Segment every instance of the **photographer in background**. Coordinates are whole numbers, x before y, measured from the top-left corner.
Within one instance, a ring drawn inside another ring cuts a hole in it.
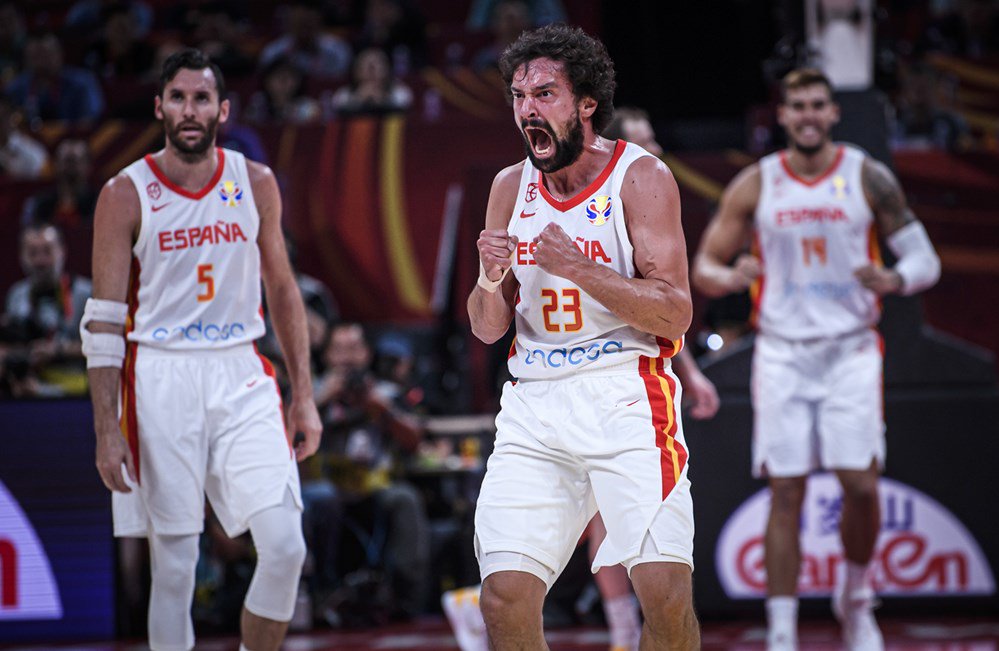
[[[343,527],[332,528],[326,534],[339,539],[336,529],[353,531],[363,545],[367,570],[383,571],[392,589],[391,603],[369,604],[369,611],[387,609],[389,616],[410,617],[423,611],[429,582],[430,539],[429,526],[423,499],[413,486],[397,477],[402,458],[415,450],[424,433],[416,419],[409,413],[398,384],[390,379],[377,379],[373,373],[373,354],[362,327],[355,323],[342,323],[332,329],[324,357],[326,371],[316,382],[315,399],[323,420],[325,437],[320,453],[322,467],[304,471],[304,493],[312,493],[317,486],[331,485],[333,497],[317,502],[316,507],[343,513]],[[344,548],[335,540],[314,539],[317,579],[330,574],[329,563],[340,560]],[[356,597],[341,590],[330,605],[334,609],[354,608]],[[342,584],[351,585],[346,567],[334,571]],[[319,525],[323,517],[307,518]]]
[[[92,291],[89,279],[72,275],[64,271],[65,247],[61,232],[52,224],[32,224],[22,230],[19,243],[21,265],[26,277],[13,285],[6,295],[4,314],[0,319],[0,343],[3,365],[2,390],[14,397],[56,397],[87,394],[87,381],[79,334],[79,325],[85,304]]]

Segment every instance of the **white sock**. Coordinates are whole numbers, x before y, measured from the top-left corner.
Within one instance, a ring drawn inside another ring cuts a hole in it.
[[[852,598],[855,594],[873,593],[869,578],[869,564],[860,564],[847,560],[846,563],[846,581],[845,586],[846,594]]]
[[[633,595],[629,594],[603,601],[604,612],[610,629],[611,646],[615,647],[634,648],[641,633],[641,625],[639,615],[639,607],[637,601]]]
[[[249,651],[245,645],[241,643],[239,647],[239,651]]]
[[[766,603],[768,630],[771,634],[783,634],[796,639],[796,630],[798,607],[798,598],[793,596],[775,596],[767,598]]]

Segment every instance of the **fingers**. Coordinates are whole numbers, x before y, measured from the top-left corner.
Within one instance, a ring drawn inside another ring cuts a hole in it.
[[[130,452],[126,452],[125,457],[125,466],[127,474],[133,484],[138,484],[138,476],[134,466],[134,462],[132,454]],[[130,492],[130,487],[129,489],[124,492]]]
[[[99,473],[104,484],[109,490],[125,493],[130,493],[131,489],[125,481],[122,471],[122,459],[115,463],[97,464]]]
[[[321,430],[313,430],[305,432],[304,438],[295,445],[296,460],[300,462],[315,454],[319,446],[321,435]]]

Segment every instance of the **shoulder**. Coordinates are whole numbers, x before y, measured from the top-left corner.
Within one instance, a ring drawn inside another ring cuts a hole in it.
[[[761,162],[756,162],[740,170],[733,179],[729,182],[724,191],[722,201],[731,202],[750,210],[755,209],[761,195],[762,181],[762,167]]]
[[[502,196],[508,195],[515,198],[521,182],[520,181],[527,161],[520,161],[520,162],[502,169],[494,178],[492,186],[492,193]]]
[[[641,155],[633,160],[628,166],[624,178],[624,186],[633,185],[641,187],[648,183],[655,183],[673,179],[673,174],[667,165],[655,156],[650,155]]]
[[[887,183],[891,184],[898,183],[895,175],[887,165],[875,159],[868,155],[863,154],[861,165],[861,176],[865,189],[872,185],[876,186]]]
[[[129,175],[124,172],[120,172],[105,183],[100,194],[100,198],[106,202],[111,202],[113,208],[120,209],[133,207],[137,210],[140,209],[140,204],[138,192],[132,179]]]
[[[259,187],[274,185],[276,189],[276,178],[271,168],[265,164],[245,158],[248,177],[251,184],[256,193]]]

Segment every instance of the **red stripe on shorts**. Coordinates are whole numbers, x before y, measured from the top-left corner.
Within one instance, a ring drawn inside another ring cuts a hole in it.
[[[676,439],[678,428],[675,405],[676,384],[672,377],[664,371],[664,357],[653,358],[642,356],[639,359],[639,370],[644,382],[650,404],[656,439],[656,445],[660,452],[660,461],[662,477],[662,497],[663,501],[677,484],[687,459],[687,453],[683,446]]]
[[[129,287],[127,295],[128,313],[125,326],[126,354],[122,368],[120,385],[122,410],[119,422],[120,429],[128,444],[132,455],[137,480],[141,482],[139,443],[135,383],[135,368],[138,348],[137,343],[127,341],[128,334],[134,330],[135,324],[135,315],[139,307],[138,296],[141,266],[137,258],[133,257],[130,275]]]
[[[293,442],[289,434],[284,414],[283,400],[277,380],[276,373],[272,364],[265,356],[260,353],[255,341],[253,345],[255,352],[262,364],[263,370],[266,375],[274,380],[274,385],[278,395],[281,420],[285,431],[285,437],[288,444],[289,450],[293,450]]]

